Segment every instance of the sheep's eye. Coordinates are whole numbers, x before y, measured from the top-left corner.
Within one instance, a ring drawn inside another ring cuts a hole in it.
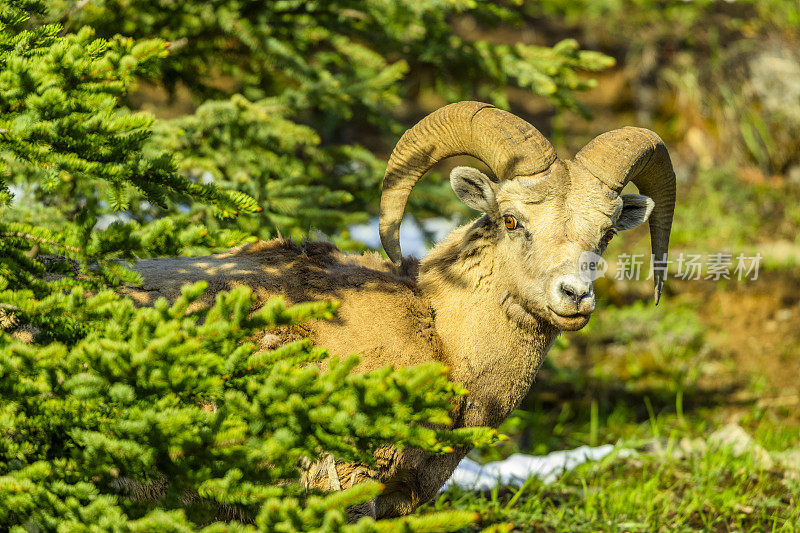
[[[510,215],[504,215],[503,217],[504,223],[507,229],[512,230],[516,229],[518,227],[518,223],[515,217],[514,217]]]
[[[602,242],[604,246],[608,245],[609,243],[617,233],[615,229],[611,229],[603,236],[602,241]]]

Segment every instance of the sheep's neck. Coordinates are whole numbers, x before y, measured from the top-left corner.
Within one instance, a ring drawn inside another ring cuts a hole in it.
[[[457,425],[499,425],[521,401],[527,393],[548,350],[559,332],[551,325],[536,317],[530,317],[523,326],[510,318],[502,306],[503,294],[492,271],[495,263],[492,229],[484,218],[472,225],[459,228],[429,253],[420,265],[419,284],[435,313],[436,328],[441,341],[444,361],[451,369],[451,378],[471,391],[455,417]]]

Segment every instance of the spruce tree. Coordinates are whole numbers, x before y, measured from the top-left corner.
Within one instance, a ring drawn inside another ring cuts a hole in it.
[[[453,446],[492,442],[496,432],[481,428],[450,431],[425,428],[420,423],[448,424],[452,398],[465,392],[447,381],[445,368],[433,364],[393,371],[389,368],[363,375],[350,373],[358,359],[331,360],[325,373],[313,364],[327,354],[304,339],[268,352],[259,352],[249,338],[256,332],[313,318],[331,318],[335,304],[309,303],[287,308],[277,299],[254,311],[251,291],[243,287],[219,295],[211,308],[189,313],[186,309],[205,291],[204,281],[184,288],[182,297],[171,305],[162,299],[152,307],[136,308],[133,302],[108,289],[88,297],[82,288],[75,288],[65,301],[65,311],[91,314],[94,330],[74,344],[53,343],[34,345],[0,336],[0,392],[5,400],[0,413],[0,524],[32,529],[187,530],[229,519],[237,528],[287,531],[388,530],[404,521],[412,531],[431,523],[457,528],[471,521],[471,513],[451,513],[383,523],[365,519],[356,526],[346,526],[346,507],[377,496],[381,488],[375,482],[330,495],[307,493],[297,479],[300,458],[315,458],[324,450],[345,461],[371,462],[373,449],[388,441],[446,454]]]
[[[216,0],[200,2],[166,2],[154,0],[96,0],[75,3],[71,0],[54,0],[51,16],[77,28],[88,23],[100,36],[111,38],[118,33],[138,38],[158,37],[168,42],[170,54],[160,64],[159,84],[171,89],[184,88],[198,108],[194,114],[163,123],[167,145],[183,171],[197,175],[205,171],[217,182],[253,196],[264,209],[258,216],[237,218],[238,227],[267,239],[280,233],[297,239],[315,230],[336,238],[348,224],[376,215],[385,155],[379,160],[365,146],[386,154],[415,116],[406,116],[409,105],[427,96],[444,103],[478,98],[508,109],[508,87],[521,87],[533,98],[545,98],[559,109],[585,112],[574,93],[594,84],[577,71],[601,70],[614,62],[602,54],[580,49],[574,40],[565,40],[550,48],[525,44],[494,44],[480,34],[478,24],[490,27],[522,23],[518,3],[481,0]],[[437,176],[423,182],[411,200],[412,210],[422,217],[465,211],[455,200],[446,181]],[[476,28],[456,33],[453,24],[457,17]],[[216,221],[206,217],[205,222],[215,227]]]
[[[24,3],[5,3],[0,15],[0,210],[0,299],[6,303],[3,312],[38,328],[44,337],[64,340],[86,330],[86,323],[60,311],[63,288],[80,285],[90,287],[138,281],[136,275],[114,260],[158,254],[175,254],[227,247],[249,239],[244,232],[225,230],[210,236],[206,228],[179,214],[115,222],[100,230],[98,220],[124,210],[135,213],[134,203],[165,207],[182,197],[200,202],[221,217],[260,210],[256,202],[245,194],[194,181],[180,174],[171,154],[145,149],[152,135],[152,117],[125,109],[118,104],[136,81],[136,72],[147,72],[166,52],[165,43],[157,39],[137,40],[120,37],[109,40],[96,38],[88,26],[73,34],[60,35],[60,26],[52,24],[26,29],[29,11],[43,12],[42,2]],[[48,327],[56,319],[62,327]],[[49,274],[63,274],[50,281]],[[73,271],[79,276],[63,276]]]
[[[454,41],[447,33],[446,15],[465,10],[497,20],[513,14],[483,2],[290,2],[54,2],[49,13],[41,0],[0,1],[0,396],[0,526],[14,530],[143,530],[432,531],[459,529],[476,519],[468,512],[437,513],[388,521],[347,523],[346,508],[376,497],[382,487],[371,482],[331,495],[304,491],[299,481],[299,464],[330,452],[339,460],[370,463],[378,445],[415,446],[436,454],[497,441],[497,432],[486,428],[446,429],[454,400],[467,392],[447,380],[447,370],[438,364],[353,374],[358,358],[329,359],[324,373],[318,364],[328,353],[305,339],[268,351],[258,351],[251,339],[275,327],[334,316],[335,302],[308,303],[288,308],[278,299],[257,308],[247,287],[219,294],[213,307],[189,310],[206,288],[202,283],[184,287],[181,299],[141,307],[112,288],[140,281],[125,262],[144,257],[205,254],[272,235],[279,229],[300,237],[314,227],[336,234],[349,222],[364,218],[376,198],[381,167],[373,153],[332,134],[350,122],[370,124],[395,137],[402,128],[390,111],[405,94],[396,82],[425,64],[446,70],[434,84],[454,99],[469,90],[471,75],[484,76],[477,90],[502,104],[501,88],[510,77],[565,107],[577,106],[569,90],[581,87],[572,69],[600,67],[605,60],[564,43],[550,50]],[[142,79],[189,86],[202,102],[192,114],[166,121],[133,109],[131,94]],[[228,92],[214,84],[209,58],[237,82]],[[393,46],[402,54],[387,60]],[[428,44],[441,50],[429,57]]]
[[[300,460],[331,453],[341,460],[370,463],[375,448],[388,442],[446,454],[452,447],[494,441],[497,433],[483,428],[453,431],[428,427],[446,427],[453,398],[466,392],[446,381],[446,369],[434,364],[408,369],[385,369],[365,375],[350,374],[358,359],[330,360],[324,373],[314,364],[328,354],[305,339],[268,352],[258,352],[251,338],[276,326],[332,317],[335,303],[308,303],[288,309],[277,299],[256,310],[247,287],[219,295],[213,307],[189,313],[188,308],[206,289],[203,283],[185,287],[181,299],[141,308],[105,286],[138,281],[120,260],[148,255],[184,253],[235,244],[230,231],[213,232],[176,214],[144,222],[121,219],[99,230],[98,218],[143,201],[170,212],[170,203],[192,201],[225,216],[258,211],[257,203],[245,194],[194,181],[179,173],[171,156],[146,145],[152,139],[152,118],[119,106],[139,71],[164,55],[165,44],[160,40],[98,39],[88,27],[65,35],[57,24],[24,29],[29,12],[41,12],[41,3],[5,5],[0,13],[2,134],[0,152],[3,203],[0,230],[0,395],[0,525],[13,530],[137,530],[250,529],[387,531],[400,526],[421,530],[459,527],[472,521],[472,513],[459,512],[377,523],[368,519],[347,526],[346,507],[376,497],[381,487],[373,482],[331,496],[305,492],[298,480]]]

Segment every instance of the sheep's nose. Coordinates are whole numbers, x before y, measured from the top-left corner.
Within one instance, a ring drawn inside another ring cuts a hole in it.
[[[591,286],[587,283],[576,280],[566,280],[561,282],[560,290],[569,299],[573,301],[577,306],[583,298],[589,297],[592,293]]]
[[[592,283],[573,276],[568,276],[561,280],[558,287],[561,300],[567,308],[575,309],[571,312],[577,312],[583,314],[588,314],[594,311],[595,304]]]

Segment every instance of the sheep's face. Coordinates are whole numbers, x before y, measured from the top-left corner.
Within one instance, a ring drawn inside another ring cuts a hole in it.
[[[458,167],[450,174],[451,185],[461,200],[471,207],[485,213],[491,223],[496,241],[496,259],[492,274],[502,293],[503,305],[511,317],[523,320],[530,314],[542,318],[562,330],[578,330],[587,323],[595,307],[593,287],[594,272],[587,268],[590,259],[602,253],[616,232],[636,227],[647,219],[654,205],[652,199],[639,195],[619,195],[605,186],[575,162],[557,162],[545,173],[496,182],[474,168]]]

